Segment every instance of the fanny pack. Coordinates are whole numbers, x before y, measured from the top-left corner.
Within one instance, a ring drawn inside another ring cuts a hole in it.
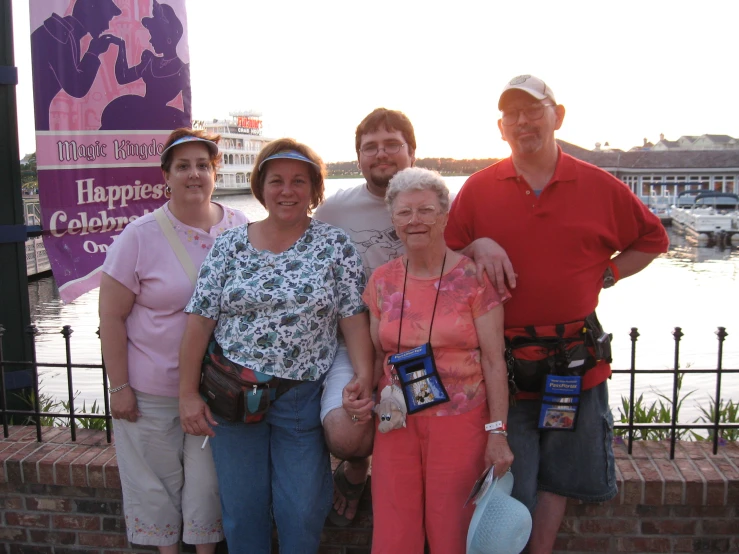
[[[230,422],[258,423],[264,420],[271,404],[284,393],[304,382],[296,380],[283,379],[247,368],[228,359],[220,346],[215,340],[210,340],[202,366],[199,391],[212,412]]]
[[[527,392],[541,392],[547,375],[568,376],[582,376],[600,361],[611,362],[611,335],[604,332],[594,312],[583,320],[560,324],[505,329],[505,356],[508,370],[510,393],[515,394],[520,391]]]

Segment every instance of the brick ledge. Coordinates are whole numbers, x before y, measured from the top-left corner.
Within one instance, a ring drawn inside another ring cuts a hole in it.
[[[718,454],[713,456],[710,442],[677,442],[674,461],[669,459],[669,441],[650,442],[634,442],[632,456],[628,455],[625,444],[618,443],[614,445],[619,493],[611,503],[622,505],[637,505],[658,506],[662,505],[723,506],[739,504],[739,443],[731,442],[719,447]],[[0,440],[0,483],[33,484],[120,489],[120,480],[114,446],[106,442],[105,433],[101,431],[77,430],[77,442],[72,442],[67,428],[42,428],[43,442],[37,442],[35,427],[14,426],[9,428],[9,438]]]

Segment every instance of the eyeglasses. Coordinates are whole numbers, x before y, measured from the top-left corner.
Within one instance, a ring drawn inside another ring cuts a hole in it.
[[[383,151],[389,155],[398,153],[400,150],[406,143],[398,143],[394,142],[383,145],[385,147],[379,147],[375,144],[366,145],[359,150],[364,155],[368,157],[373,157],[377,155],[381,149]]]
[[[392,221],[399,226],[406,226],[410,224],[416,214],[417,217],[417,221],[423,224],[430,225],[435,224],[440,214],[439,210],[433,206],[424,206],[415,210],[408,208],[402,208],[392,213]]]
[[[546,107],[552,106],[555,104],[544,104],[536,103],[538,104],[533,104],[524,108],[517,109],[503,110],[501,120],[504,125],[513,125],[517,123],[522,112],[529,121],[538,120],[542,118]]]

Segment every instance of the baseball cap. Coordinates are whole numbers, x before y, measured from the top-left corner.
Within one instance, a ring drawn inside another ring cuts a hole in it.
[[[552,102],[556,104],[554,93],[543,80],[531,75],[520,75],[510,80],[504,88],[499,98],[498,107],[500,111],[502,98],[509,90],[516,89],[524,91],[538,100],[542,100],[549,98]]]
[[[195,136],[187,135],[176,140],[161,152],[160,158],[162,165],[165,161],[165,154],[174,147],[189,142],[201,142],[205,144],[212,156],[216,156],[218,153],[218,145],[213,141]]]
[[[263,165],[268,161],[276,159],[288,159],[306,162],[320,169],[320,166],[301,153],[294,150],[289,150],[276,153],[262,160],[258,167],[259,170],[261,170]]]
[[[532,519],[529,510],[520,502],[510,496],[514,480],[512,473],[508,472],[493,482],[480,498],[476,499],[476,506],[467,535],[467,554],[518,554],[526,547],[532,528]]]

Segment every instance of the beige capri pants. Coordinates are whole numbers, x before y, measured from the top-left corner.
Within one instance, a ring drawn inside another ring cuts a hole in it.
[[[130,542],[143,545],[165,546],[177,544],[181,533],[184,542],[190,544],[204,544],[218,542],[224,538],[216,474],[209,443],[201,450],[204,438],[185,434],[180,425],[178,398],[152,395],[135,391],[140,416],[136,422],[119,419],[113,420],[115,446],[123,493],[123,504],[128,538]]]

